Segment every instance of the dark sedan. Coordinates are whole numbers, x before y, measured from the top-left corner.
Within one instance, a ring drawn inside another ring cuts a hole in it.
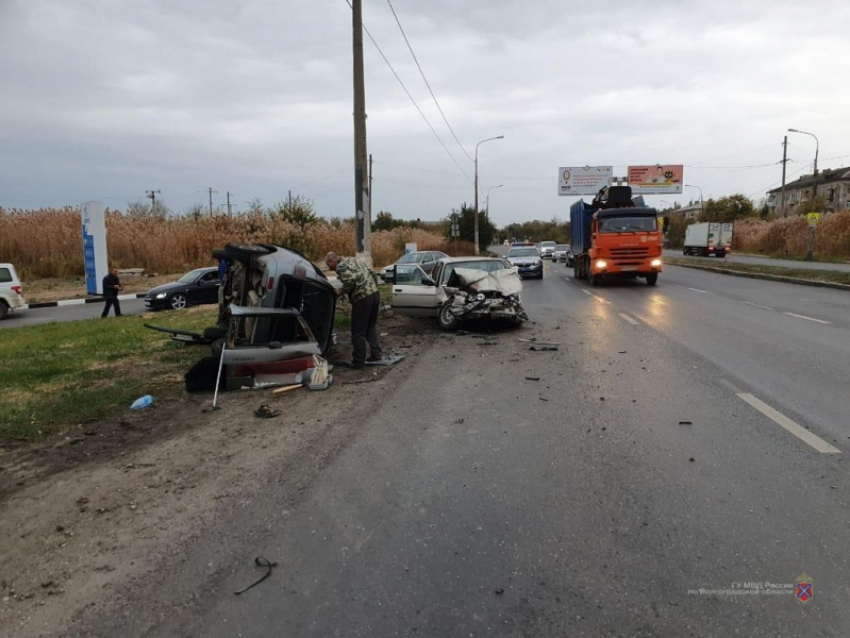
[[[184,309],[190,305],[217,303],[220,283],[217,267],[195,269],[182,276],[178,281],[155,287],[146,293],[145,302],[146,307],[152,309]]]

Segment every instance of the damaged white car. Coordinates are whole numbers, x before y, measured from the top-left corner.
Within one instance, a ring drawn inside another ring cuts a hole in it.
[[[499,320],[518,325],[528,318],[521,304],[522,282],[516,269],[502,259],[488,258],[457,257],[440,260],[435,267],[431,278],[417,265],[396,265],[392,299],[393,311],[402,315],[437,317],[441,328],[448,330],[456,329],[462,322],[475,319]]]

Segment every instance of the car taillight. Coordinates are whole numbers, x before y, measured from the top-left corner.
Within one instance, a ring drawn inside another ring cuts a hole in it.
[[[21,295],[22,293],[22,287],[20,286],[11,286],[12,289],[16,294]]]

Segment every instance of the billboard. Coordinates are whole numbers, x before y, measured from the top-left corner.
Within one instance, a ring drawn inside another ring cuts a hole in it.
[[[108,273],[108,264],[105,219],[105,206],[99,202],[86,202],[81,205],[83,249],[87,293],[91,295],[102,295],[102,280]]]
[[[647,166],[628,166],[628,183],[635,195],[642,194],[681,194],[683,190],[683,165],[651,165]]]
[[[600,189],[608,186],[613,176],[613,167],[609,166],[597,167],[589,167],[563,167],[559,169],[559,196],[596,195]]]

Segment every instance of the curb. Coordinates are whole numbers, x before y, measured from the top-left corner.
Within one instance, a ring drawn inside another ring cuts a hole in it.
[[[677,266],[712,272],[721,274],[786,283],[811,286],[837,289],[846,291],[850,291],[850,285],[844,284],[776,275],[739,271],[695,264],[685,264],[669,262],[665,261],[665,265]]]
[[[80,305],[92,303],[105,303],[105,297],[87,297],[89,298],[54,301],[52,302],[42,302],[27,304],[17,307],[16,310],[34,309],[61,306]],[[147,293],[138,293],[134,294],[118,295],[118,301],[124,300],[141,299],[145,297]]]

